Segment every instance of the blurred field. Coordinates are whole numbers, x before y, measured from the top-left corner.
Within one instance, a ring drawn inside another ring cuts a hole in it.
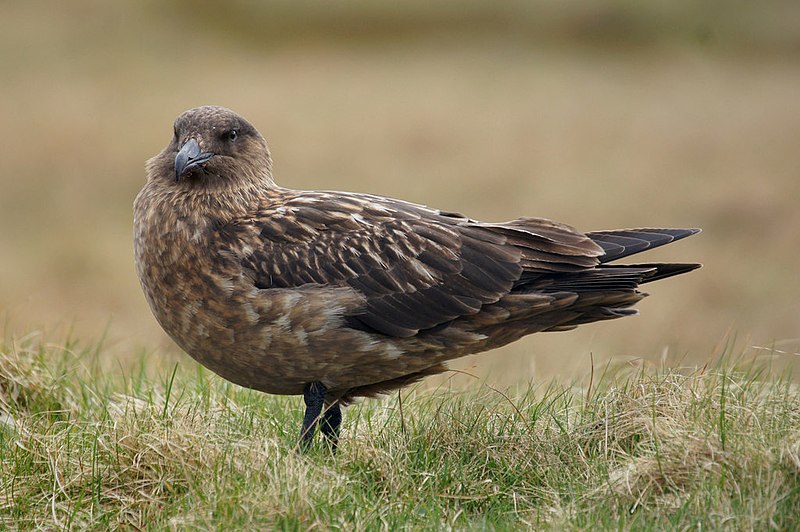
[[[279,182],[288,187],[356,190],[391,195],[493,221],[531,214],[557,219],[586,230],[650,225],[703,227],[703,235],[649,254],[645,260],[700,261],[705,269],[651,287],[639,317],[584,327],[576,332],[535,336],[504,349],[504,353],[468,359],[459,366],[498,385],[586,374],[591,360],[666,358],[672,364],[703,362],[731,337],[741,346],[777,347],[776,364],[791,364],[800,351],[800,97],[800,10],[796,2],[706,2],[701,9],[688,2],[566,2],[557,8],[535,3],[412,3],[314,2],[301,8],[290,2],[255,3],[242,0],[217,13],[213,4],[136,2],[4,3],[0,7],[0,297],[6,337],[39,328],[56,335],[68,330],[89,342],[105,332],[120,361],[145,348],[171,356],[179,352],[161,333],[141,295],[131,262],[131,203],[144,178],[143,163],[168,141],[174,116],[201,103],[230,106],[250,119],[270,141]]]

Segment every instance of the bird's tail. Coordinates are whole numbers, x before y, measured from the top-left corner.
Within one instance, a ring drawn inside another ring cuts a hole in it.
[[[521,293],[549,294],[557,298],[565,298],[568,293],[574,295],[567,307],[551,316],[553,324],[545,324],[545,320],[538,316],[532,319],[540,330],[548,331],[569,330],[581,324],[610,319],[636,314],[636,310],[629,308],[648,294],[638,291],[640,285],[685,273],[699,268],[702,264],[690,263],[662,263],[610,264],[608,263],[646,250],[655,248],[698,233],[700,229],[654,229],[648,228],[590,232],[585,234],[606,252],[599,257],[600,264],[594,268],[580,271],[558,273],[550,275],[535,274],[528,277],[518,288]]]

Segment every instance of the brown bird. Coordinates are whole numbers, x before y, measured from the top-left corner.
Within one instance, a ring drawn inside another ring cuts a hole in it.
[[[209,106],[188,110],[175,121],[173,138],[163,151],[147,162],[147,182],[134,202],[134,240],[136,269],[147,300],[158,322],[184,351],[222,377],[240,385],[273,394],[303,394],[306,406],[300,441],[304,448],[311,442],[317,425],[336,449],[343,406],[360,396],[375,396],[445,370],[448,360],[498,347],[535,332],[569,330],[581,324],[636,314],[630,307],[645,296],[637,286],[699,268],[699,264],[608,264],[615,260],[695,234],[699,229],[629,229],[581,233],[566,225],[539,218],[522,218],[500,223],[485,223],[457,214],[382,196],[341,192],[291,190],[274,184],[270,154],[265,139],[249,122],[226,108]]]

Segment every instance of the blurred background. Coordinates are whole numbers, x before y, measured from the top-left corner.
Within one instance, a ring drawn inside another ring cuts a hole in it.
[[[362,191],[390,195],[487,220],[503,220],[525,215],[553,218],[585,230],[643,226],[703,227],[702,235],[650,253],[645,260],[704,262],[703,270],[647,287],[652,296],[641,303],[638,317],[582,327],[576,332],[535,335],[491,355],[467,358],[456,366],[500,386],[550,378],[573,379],[608,360],[699,365],[728,349],[767,357],[784,367],[800,357],[800,4],[794,0],[513,1],[291,1],[167,2],[39,1],[0,3],[0,303],[6,339],[41,331],[54,340],[68,333],[85,345],[104,338],[108,358],[122,367],[143,352],[156,352],[158,360],[190,362],[161,332],[142,297],[133,268],[130,206],[144,179],[143,164],[170,140],[173,119],[185,109],[211,103],[233,108],[257,126],[271,144],[277,182],[291,188]]]

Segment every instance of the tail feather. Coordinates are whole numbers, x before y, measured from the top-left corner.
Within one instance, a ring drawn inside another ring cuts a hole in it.
[[[494,322],[483,332],[489,337],[496,335],[489,345],[498,346],[530,333],[542,331],[562,331],[574,329],[579,325],[633,315],[639,311],[631,307],[648,295],[639,289],[640,285],[685,273],[702,266],[694,263],[665,263],[609,264],[609,262],[669,243],[699,233],[700,229],[654,229],[646,228],[590,232],[585,235],[603,250],[595,248],[596,254],[590,256],[601,263],[584,269],[568,268],[546,271],[536,266],[525,269],[509,295],[498,303],[513,318],[508,322]],[[525,305],[535,312],[511,312],[512,304],[520,304],[513,309],[521,308]],[[536,304],[535,309],[527,301],[527,297]],[[559,305],[548,308],[548,303]]]
[[[647,266],[640,268],[618,267],[601,267],[586,271],[567,273],[549,276],[540,276],[523,286],[525,290],[549,293],[560,292],[571,292],[578,293],[608,291],[628,291],[635,290],[643,281],[646,276],[656,274],[656,269],[651,266]]]
[[[643,228],[588,232],[586,235],[604,250],[604,254],[598,257],[601,263],[593,268],[544,274],[538,268],[525,271],[515,286],[516,291],[523,293],[537,291],[546,293],[565,292],[577,293],[635,291],[639,285],[663,279],[691,271],[702,266],[695,263],[608,264],[609,262],[664,245],[698,233],[700,229]]]
[[[633,268],[652,268],[654,269],[653,273],[647,275],[642,279],[642,284],[660,280],[685,273],[702,267],[702,264],[696,263],[657,263],[655,264],[640,264],[628,265]]]
[[[606,291],[624,291],[635,290],[639,285],[663,279],[691,271],[700,267],[700,264],[666,263],[654,263],[652,264],[617,265],[602,265],[592,270],[581,272],[567,273],[551,276],[538,276],[526,283],[520,285],[526,291],[539,291],[547,293],[560,292],[569,292],[580,293]]]

